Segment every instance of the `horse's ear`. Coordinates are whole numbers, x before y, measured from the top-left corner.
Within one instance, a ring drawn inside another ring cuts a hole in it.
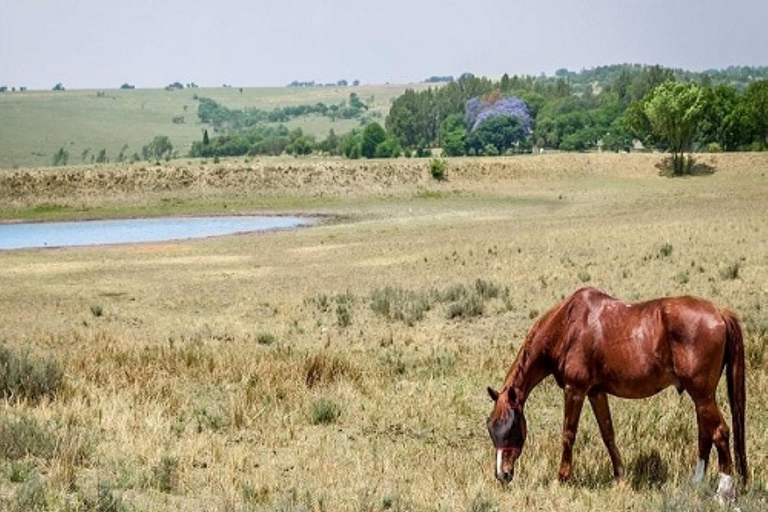
[[[495,402],[497,401],[499,397],[499,393],[494,390],[490,387],[487,387],[487,391],[492,400]]]

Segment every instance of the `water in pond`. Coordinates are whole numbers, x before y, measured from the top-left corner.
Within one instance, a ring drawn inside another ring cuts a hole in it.
[[[246,232],[271,230],[295,227],[310,224],[310,220],[306,218],[273,216],[227,216],[225,217],[186,217],[65,222],[26,223],[0,224],[0,249],[74,246],[124,243],[153,242],[197,238]]]

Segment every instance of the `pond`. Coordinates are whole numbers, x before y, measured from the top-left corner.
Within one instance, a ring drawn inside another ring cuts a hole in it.
[[[74,246],[168,241],[217,236],[248,232],[264,231],[297,227],[311,224],[314,219],[288,216],[216,216],[212,217],[179,217],[61,222],[37,222],[0,224],[0,249],[9,249]]]

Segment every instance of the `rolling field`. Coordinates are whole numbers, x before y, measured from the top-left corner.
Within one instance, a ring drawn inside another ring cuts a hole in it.
[[[222,160],[218,165],[178,159],[159,166],[99,166],[13,171],[0,173],[0,219],[54,219],[221,212],[302,212],[335,216],[315,228],[170,243],[0,252],[0,352],[24,353],[34,368],[48,357],[64,371],[61,388],[37,401],[5,396],[0,417],[0,503],[7,510],[269,511],[514,511],[723,510],[713,499],[717,483],[715,453],[702,486],[689,484],[696,460],[696,426],[691,399],[670,388],[645,401],[611,400],[617,442],[627,467],[626,479],[617,486],[592,413],[585,408],[575,448],[573,481],[557,484],[563,394],[550,378],[527,401],[528,439],[511,484],[502,488],[493,477],[495,455],[484,426],[491,407],[485,386],[499,387],[528,329],[539,315],[583,285],[594,285],[628,301],[683,294],[704,296],[741,315],[747,356],[747,446],[751,483],[736,505],[744,512],[768,509],[768,153],[702,156],[717,171],[709,176],[670,180],[657,175],[658,155],[563,155],[449,160],[445,183],[430,179],[428,160],[358,161],[299,159]],[[718,400],[730,426],[724,382]]]
[[[69,164],[83,164],[82,152],[89,149],[88,159],[105,148],[109,158],[114,161],[124,145],[128,145],[126,156],[131,156],[158,135],[167,135],[180,155],[186,155],[193,141],[201,140],[204,127],[199,121],[194,95],[213,99],[230,108],[252,107],[267,110],[279,107],[318,103],[335,104],[348,99],[350,92],[356,92],[382,124],[390,106],[390,101],[408,88],[425,88],[426,84],[345,87],[284,88],[244,88],[241,94],[238,88],[200,88],[168,91],[160,89],[114,90],[35,91],[0,93],[0,169],[51,165],[54,153],[63,147],[70,153]],[[332,128],[339,135],[359,126],[359,120],[335,120],[319,116],[309,116],[286,123],[290,128],[300,127],[307,133],[324,138]],[[184,123],[174,124],[173,117],[184,116]]]

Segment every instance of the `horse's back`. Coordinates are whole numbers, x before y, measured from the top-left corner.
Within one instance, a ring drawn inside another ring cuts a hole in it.
[[[568,312],[571,333],[568,349],[570,364],[560,365],[564,370],[582,368],[594,387],[626,398],[638,398],[651,395],[671,385],[685,387],[686,381],[706,375],[708,381],[720,373],[725,344],[725,323],[719,310],[709,301],[693,297],[673,297],[633,303],[624,302],[593,288],[579,289],[565,304]]]

